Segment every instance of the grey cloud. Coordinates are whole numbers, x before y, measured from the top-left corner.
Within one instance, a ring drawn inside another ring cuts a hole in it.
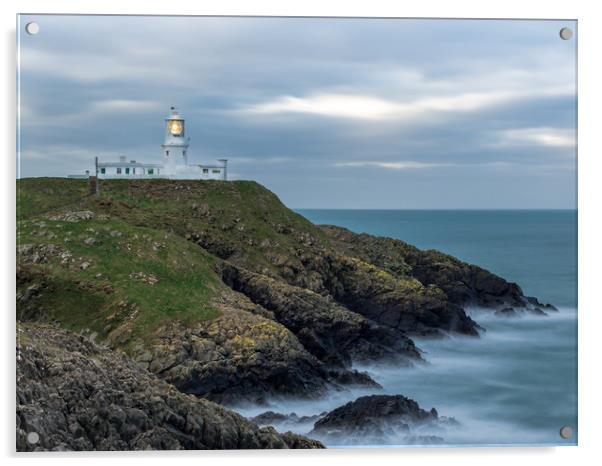
[[[575,122],[574,42],[558,40],[557,32],[564,22],[542,21],[363,20],[351,19],[116,17],[41,16],[39,36],[21,36],[21,176],[61,175],[89,168],[93,155],[151,160],[158,158],[163,134],[163,118],[170,104],[179,106],[187,119],[187,130],[192,139],[191,158],[198,162],[224,157],[231,158],[231,174],[260,181],[294,207],[323,207],[325,198],[331,207],[558,207],[575,206],[575,148],[567,143]],[[286,111],[286,105],[268,111],[248,111],[284,102],[287,96],[307,111]],[[362,107],[374,118],[362,118]],[[480,187],[488,191],[483,195],[474,195]]]

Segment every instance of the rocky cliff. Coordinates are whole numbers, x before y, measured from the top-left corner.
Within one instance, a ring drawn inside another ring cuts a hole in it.
[[[17,335],[17,451],[138,450],[300,448],[324,448],[321,443],[292,433],[280,434],[270,427],[260,428],[236,414],[212,402],[183,393],[140,367],[124,355],[93,343],[89,339],[50,325],[32,324],[20,324]]]
[[[352,362],[379,362],[409,365],[422,363],[421,354],[412,341],[413,336],[442,336],[453,332],[477,337],[481,327],[465,313],[464,306],[475,304],[500,311],[511,308],[543,312],[551,308],[523,295],[519,287],[482,269],[435,251],[421,251],[400,241],[357,234],[337,227],[318,227],[285,207],[274,194],[254,182],[139,180],[103,181],[100,196],[90,195],[85,181],[41,178],[18,181],[17,317],[24,322],[45,322],[88,335],[92,339],[129,355],[142,367],[186,393],[230,404],[242,401],[262,402],[271,397],[314,397],[352,385],[377,386],[368,375],[352,370]]]
[[[476,265],[466,263],[451,256],[435,250],[424,251],[397,239],[354,233],[344,228],[330,225],[320,226],[330,240],[330,244],[339,252],[376,265],[397,277],[413,276],[426,286],[434,286],[443,291],[447,299],[453,303],[462,306],[473,306],[498,310],[510,308],[541,314],[544,310],[555,310],[554,305],[541,303],[534,297],[526,297],[517,283],[511,283],[496,275]]]

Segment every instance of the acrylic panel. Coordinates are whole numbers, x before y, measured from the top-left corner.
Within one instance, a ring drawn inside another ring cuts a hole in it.
[[[17,451],[314,448],[521,445],[577,445],[577,161],[576,90],[577,24],[576,20],[523,20],[49,15],[18,15],[17,276]]]

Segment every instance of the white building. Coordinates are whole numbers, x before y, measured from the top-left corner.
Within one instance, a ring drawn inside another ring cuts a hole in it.
[[[180,179],[204,179],[227,180],[227,159],[218,159],[219,165],[188,164],[188,150],[190,139],[185,136],[185,121],[175,107],[171,107],[171,112],[165,120],[165,134],[162,146],[162,163],[147,163],[134,160],[127,160],[125,156],[120,156],[118,161],[104,161],[96,158],[95,174],[99,179],[148,179],[157,178]],[[88,170],[85,175],[69,175],[69,177],[80,178],[88,176]]]

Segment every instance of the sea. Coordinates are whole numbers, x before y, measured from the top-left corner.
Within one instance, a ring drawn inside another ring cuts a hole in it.
[[[362,395],[379,393],[404,395],[415,400],[425,409],[436,408],[440,416],[452,417],[460,424],[435,434],[444,439],[444,445],[454,446],[515,445],[576,445],[578,436],[577,421],[577,210],[354,210],[298,209],[297,212],[316,224],[333,224],[357,232],[399,239],[423,249],[436,249],[482,267],[520,285],[525,295],[536,297],[559,308],[547,316],[497,317],[487,310],[467,309],[468,313],[485,329],[480,338],[454,337],[436,340],[415,340],[429,364],[413,368],[357,366],[358,370],[367,371],[383,388],[379,390],[351,390],[335,392],[321,400],[274,400],[270,406],[245,406],[236,408],[244,416],[254,416],[266,410],[308,416],[331,410]],[[383,438],[382,444],[327,444],[328,447],[381,447],[404,446],[403,437]],[[304,434],[312,430],[312,422],[274,424],[278,430],[291,430]],[[569,438],[560,437],[560,429],[568,426],[572,432]]]

